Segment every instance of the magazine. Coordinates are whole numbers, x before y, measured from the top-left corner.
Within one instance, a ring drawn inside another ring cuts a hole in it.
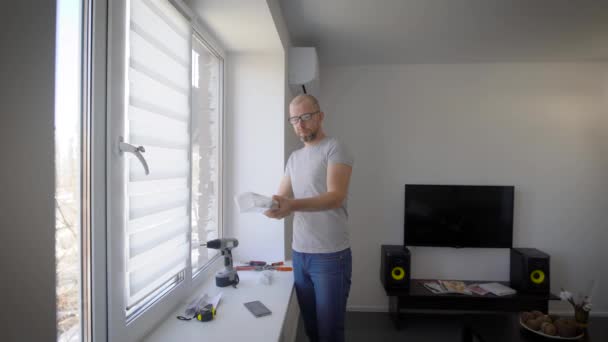
[[[431,281],[423,282],[424,287],[435,294],[453,294],[474,295],[484,296],[490,293],[498,296],[511,295],[517,293],[514,289],[496,282],[490,283],[474,283],[467,285],[462,281],[448,280],[435,280]]]
[[[466,295],[470,295],[473,293],[469,290],[468,290],[464,282],[460,281],[448,280],[439,280],[435,281],[423,282],[424,287],[435,294],[448,294],[453,293]]]
[[[427,289],[435,294],[440,294],[445,293],[445,289],[437,282],[435,281],[431,281],[433,282],[426,282],[422,284],[427,288]]]
[[[446,290],[445,294],[446,293],[453,293],[470,295],[472,294],[470,290],[468,290],[464,282],[460,281],[450,280],[439,280],[439,282]]]
[[[483,296],[489,293],[490,292],[486,290],[479,285],[481,284],[469,284],[468,286],[467,284],[467,289],[473,293],[473,294]]]
[[[493,294],[499,296],[512,295],[516,293],[517,291],[505,285],[499,283],[493,282],[495,283],[488,283],[480,284],[480,285],[483,289],[488,291]]]

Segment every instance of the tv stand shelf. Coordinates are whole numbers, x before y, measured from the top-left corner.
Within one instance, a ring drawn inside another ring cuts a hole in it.
[[[513,295],[503,296],[496,296],[492,294],[487,294],[483,296],[478,295],[446,294],[435,294],[424,287],[423,282],[433,281],[433,279],[411,279],[409,291],[403,290],[399,290],[387,289],[386,292],[389,297],[389,313],[397,328],[399,330],[402,317],[402,309],[450,310],[455,311],[478,311],[501,312],[512,312],[538,310],[544,312],[548,312],[548,304],[549,300],[559,300],[559,297],[552,294],[530,294],[518,293]],[[490,282],[488,281],[464,281],[465,284]],[[509,286],[509,282],[498,282],[500,283]]]

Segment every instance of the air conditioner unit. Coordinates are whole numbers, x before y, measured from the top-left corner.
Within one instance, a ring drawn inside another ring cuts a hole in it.
[[[318,96],[320,91],[319,68],[318,58],[316,48],[312,47],[293,47],[289,49],[288,64],[289,71],[288,74],[288,80],[293,96],[304,93],[316,96]]]

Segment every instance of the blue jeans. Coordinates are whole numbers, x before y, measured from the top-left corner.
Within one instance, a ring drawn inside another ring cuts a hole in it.
[[[351,249],[345,250],[333,253],[301,253],[293,250],[294,279],[297,297],[305,326],[306,334],[311,342],[343,342],[345,321],[346,305],[351,283],[352,265]]]

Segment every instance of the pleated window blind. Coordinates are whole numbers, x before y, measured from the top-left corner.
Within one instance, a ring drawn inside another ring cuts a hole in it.
[[[190,123],[191,117],[190,100],[191,78],[190,64],[191,52],[191,28],[187,19],[167,0],[130,0],[128,19],[127,80],[126,136],[130,144],[145,147],[144,156],[149,166],[150,174],[146,175],[140,161],[130,157],[126,167],[127,221],[125,227],[126,297],[127,312],[137,309],[160,293],[175,285],[183,278],[188,263],[190,215]]]

